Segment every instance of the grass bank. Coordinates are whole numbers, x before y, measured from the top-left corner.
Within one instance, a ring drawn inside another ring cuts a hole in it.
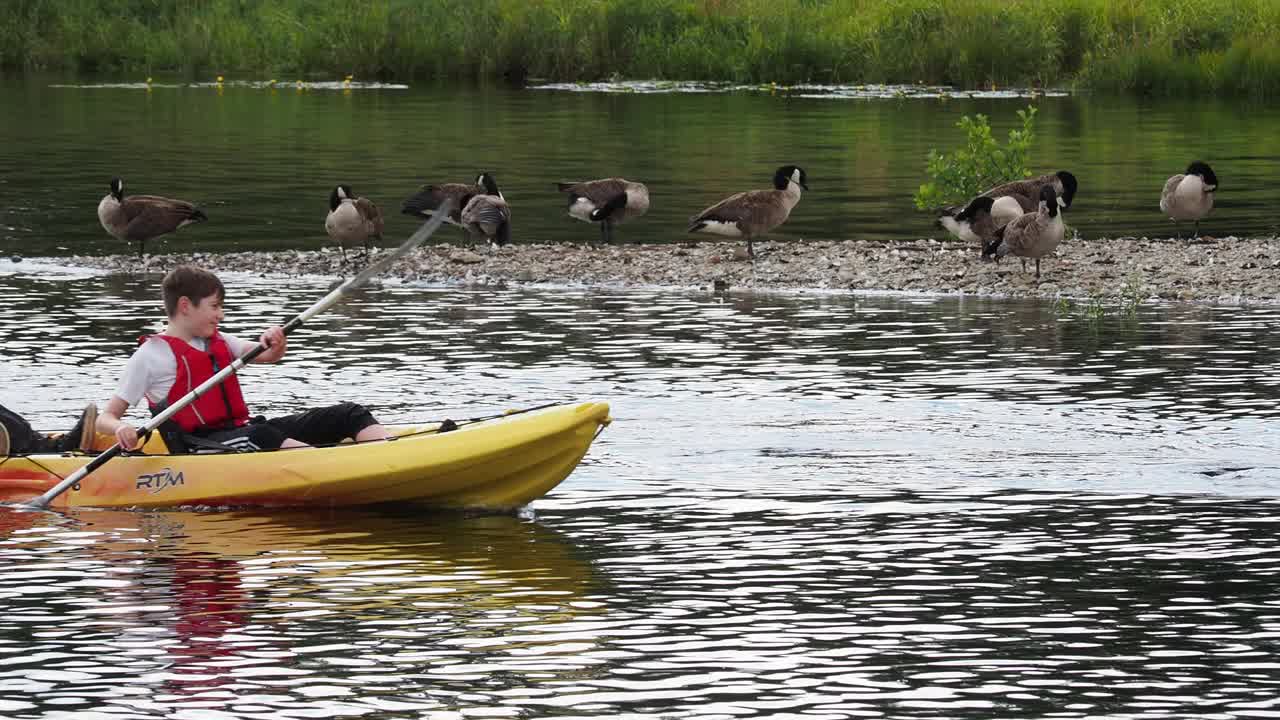
[[[89,73],[182,71],[195,76],[241,73],[258,78],[293,73],[355,74],[360,77],[590,80],[613,76],[763,82],[941,83],[969,87],[996,85],[1075,85],[1085,89],[1146,94],[1209,93],[1263,97],[1280,93],[1280,46],[1270,40],[1280,32],[1280,4],[1272,0],[723,0],[362,0],[350,4],[319,0],[9,0],[0,16],[0,66],[12,69],[66,69]]]

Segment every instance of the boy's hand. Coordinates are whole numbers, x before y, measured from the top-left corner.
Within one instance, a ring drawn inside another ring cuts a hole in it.
[[[257,357],[257,362],[268,363],[278,361],[285,354],[287,347],[286,337],[281,326],[273,326],[264,331],[258,341],[269,349]]]
[[[126,423],[116,428],[114,435],[117,441],[123,449],[131,451],[136,449],[140,446],[139,437],[136,428]]]

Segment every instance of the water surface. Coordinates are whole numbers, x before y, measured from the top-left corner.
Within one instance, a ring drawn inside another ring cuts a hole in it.
[[[346,181],[389,213],[388,238],[404,238],[414,226],[411,218],[396,215],[401,201],[423,182],[470,181],[482,170],[493,171],[512,206],[515,242],[584,241],[599,234],[566,216],[554,182],[620,175],[648,183],[654,199],[650,214],[619,232],[620,241],[666,242],[683,240],[688,217],[735,191],[767,187],[776,166],[793,163],[806,167],[812,190],[777,237],[791,239],[914,239],[939,233],[911,204],[931,148],[950,149],[963,140],[954,123],[964,114],[986,113],[1001,140],[1017,121],[1015,111],[1033,101],[1021,96],[862,98],[855,86],[844,93],[801,88],[792,92],[608,93],[540,89],[415,87],[265,86],[261,83],[192,86],[158,81],[150,90],[136,77],[103,87],[83,87],[65,78],[32,75],[0,81],[0,253],[39,255],[122,250],[97,224],[95,209],[113,175],[126,177],[128,191],[186,198],[204,205],[212,221],[172,237],[173,249],[313,248],[325,244],[323,222],[332,185]],[[1222,182],[1216,208],[1203,230],[1216,236],[1274,234],[1272,159],[1280,150],[1280,108],[1267,104],[1162,102],[1086,96],[1038,98],[1040,121],[1031,163],[1038,170],[1071,169],[1083,187],[1068,221],[1086,238],[1171,234],[1172,226],[1157,210],[1164,179],[1198,158],[1211,162]]]
[[[469,416],[561,398],[610,400],[617,419],[566,483],[516,517],[476,517],[399,508],[297,512],[74,512],[64,515],[0,510],[0,715],[7,717],[463,717],[804,718],[1268,717],[1280,701],[1275,659],[1280,635],[1277,428],[1280,315],[1276,310],[1153,305],[1092,320],[1042,303],[900,297],[690,294],[658,291],[488,290],[387,285],[347,303],[292,338],[289,362],[251,369],[244,381],[250,405],[269,414],[358,396],[389,421]],[[136,336],[156,328],[155,277],[101,276],[27,264],[0,264],[0,403],[25,410],[40,427],[64,428],[86,398],[106,399]],[[231,276],[227,331],[249,334],[267,319],[310,304],[326,282]]]

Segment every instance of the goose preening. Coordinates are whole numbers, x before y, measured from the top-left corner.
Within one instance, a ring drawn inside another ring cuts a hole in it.
[[[1023,214],[1009,223],[998,228],[993,239],[983,250],[983,258],[997,260],[1008,255],[1035,260],[1037,281],[1041,276],[1040,260],[1054,251],[1065,237],[1065,228],[1060,211],[1059,198],[1052,185],[1046,184],[1040,190],[1038,207],[1035,211]]]
[[[982,251],[994,238],[998,227],[992,214],[995,199],[987,196],[978,196],[961,210],[953,215],[945,215],[939,219],[938,224],[950,231],[962,240],[976,244]]]
[[[607,244],[612,242],[613,226],[646,213],[649,208],[649,192],[644,184],[615,177],[574,183],[557,183],[559,191],[568,195],[568,215],[581,221],[599,223],[603,242]]]
[[[110,192],[99,202],[98,215],[101,224],[107,232],[117,239],[137,244],[139,257],[143,257],[146,241],[174,231],[189,224],[207,220],[206,214],[190,202],[149,195],[138,195],[126,196],[124,192],[124,181],[117,176],[110,181]]]
[[[753,238],[771,231],[785,222],[800,199],[802,190],[808,190],[805,171],[798,166],[788,165],[778,168],[774,175],[774,189],[740,192],[710,207],[691,219],[687,232],[700,232],[725,236],[746,238],[748,257],[754,258]]]
[[[477,233],[485,237],[494,245],[500,247],[510,243],[510,208],[490,175],[485,174],[479,179],[484,187],[484,192],[473,195],[461,211],[459,221],[468,234]]]
[[[345,263],[346,259],[345,249],[349,245],[362,244],[365,250],[365,257],[368,257],[372,240],[381,240],[384,227],[383,217],[378,207],[367,198],[356,195],[350,185],[339,184],[331,191],[329,204],[330,210],[326,218],[325,227],[328,236],[339,245]]]
[[[1178,223],[1185,220],[1193,220],[1195,236],[1199,238],[1199,221],[1205,217],[1213,207],[1215,192],[1218,188],[1218,180],[1214,172],[1206,162],[1195,161],[1188,166],[1185,173],[1172,176],[1166,182],[1163,188],[1160,201],[1160,209],[1175,222],[1175,229],[1181,239],[1180,229]]]
[[[451,212],[444,222],[460,227],[469,238],[471,233],[461,219],[462,212],[476,195],[491,194],[502,198],[495,181],[489,173],[484,172],[479,175],[474,183],[447,183],[422,186],[419,191],[405,200],[402,205],[401,213],[429,219],[446,199],[451,200]]]
[[[1001,184],[982,193],[977,197],[988,197],[994,200],[989,212],[996,227],[1005,225],[1024,214],[1037,211],[1041,188],[1048,186],[1054,188],[1061,210],[1070,209],[1078,188],[1078,182],[1075,176],[1066,170],[1045,175]],[[969,232],[964,221],[956,217],[967,207],[954,206],[944,209],[938,220],[940,225],[959,238],[972,241],[977,234]]]

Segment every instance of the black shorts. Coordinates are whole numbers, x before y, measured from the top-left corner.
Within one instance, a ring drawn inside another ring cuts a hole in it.
[[[42,453],[59,453],[69,451],[78,447],[79,437],[72,438],[70,433],[53,439],[33,430],[30,424],[20,415],[0,405],[0,425],[4,426],[10,438],[9,455],[15,455]]]
[[[364,406],[354,403],[341,403],[336,405],[308,410],[297,414],[272,419],[256,418],[247,425],[229,430],[217,430],[195,433],[198,438],[215,442],[239,450],[278,449],[287,438],[311,445],[332,445],[349,438],[353,439],[360,431],[379,423]],[[201,451],[200,447],[189,447],[194,451]]]

